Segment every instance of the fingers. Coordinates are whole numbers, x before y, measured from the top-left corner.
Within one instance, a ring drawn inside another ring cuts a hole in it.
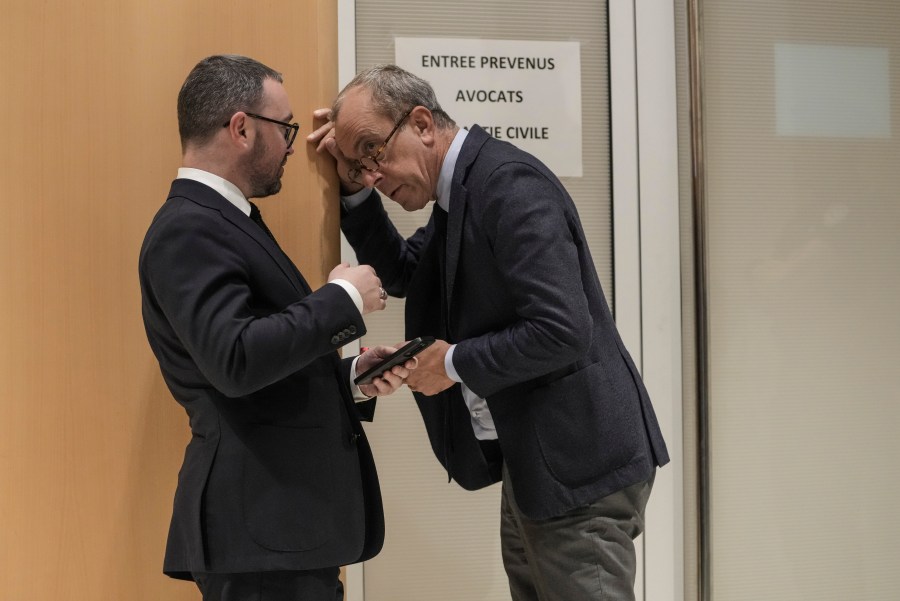
[[[315,143],[317,152],[321,154],[327,151],[331,156],[338,160],[343,160],[343,156],[340,151],[334,139],[334,132],[329,125],[325,125],[311,133],[307,138],[310,143]]]
[[[350,263],[342,262],[334,267],[329,274],[327,278],[328,282],[338,278],[347,279],[349,278],[343,278],[343,274],[346,270],[350,268]]]
[[[393,369],[383,373],[380,379],[390,387],[390,391],[392,392],[399,388],[403,383],[404,377],[396,374]]]
[[[341,194],[346,195],[351,195],[363,189],[365,185],[358,183],[348,176],[350,166],[348,161],[341,151],[335,139],[334,122],[330,120],[331,114],[330,109],[322,108],[312,111],[315,119],[327,119],[327,121],[307,136],[307,142],[316,145],[317,154],[323,155],[327,152],[335,160],[337,173],[341,184]]]
[[[360,391],[369,396],[382,396],[391,394],[401,387],[417,366],[418,361],[413,357],[401,365],[397,365],[375,378],[369,384],[360,385]],[[373,348],[367,349],[359,358],[357,365],[357,373],[361,373],[395,352],[398,348],[380,345]]]
[[[386,307],[388,295],[374,269],[369,265],[348,266],[345,262],[332,269],[328,277],[329,282],[335,279],[346,280],[356,288],[362,298],[363,304],[363,314],[378,310],[382,310]]]
[[[360,390],[364,393],[370,396],[385,396],[393,393],[402,386],[404,379],[396,374],[392,371],[385,371],[381,376],[375,378],[367,385],[360,386]]]
[[[358,370],[364,370],[379,362],[394,353],[398,347],[395,347],[383,345],[377,345],[377,346],[365,349],[363,353],[360,356]]]
[[[337,146],[334,142],[334,123],[329,120],[322,125],[310,133],[307,137],[308,142],[317,144],[317,150],[320,154],[326,149],[337,158],[339,153]],[[321,119],[330,116],[330,109],[317,109],[313,114],[315,118]]]
[[[447,376],[444,365],[444,360],[449,344],[442,340],[437,340],[434,344],[406,362],[403,366],[413,369],[406,380],[407,386],[413,391],[428,396],[432,396],[451,387],[455,382]]]
[[[364,313],[386,309],[388,295],[384,288],[380,286],[380,280],[375,276],[376,286],[370,289],[365,293],[363,294],[364,306]]]
[[[316,119],[325,119],[330,121],[331,117],[331,109],[326,107],[321,108],[313,110],[313,117]]]
[[[380,286],[380,280],[375,276],[376,286],[368,290],[363,296],[365,312],[378,311],[382,310],[386,308],[388,295],[384,288]]]
[[[403,384],[411,374],[415,367],[411,360],[409,360],[403,364],[392,367],[391,370],[385,373],[400,379],[397,384],[398,386]]]
[[[331,119],[331,108],[319,108],[313,110],[313,116],[314,120],[321,120],[326,121],[316,130],[307,136],[308,139],[318,138],[321,134],[329,130],[333,129],[334,125],[333,121]]]

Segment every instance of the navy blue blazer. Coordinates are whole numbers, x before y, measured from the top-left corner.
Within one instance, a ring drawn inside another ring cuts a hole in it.
[[[287,256],[255,223],[218,193],[198,181],[178,179],[149,228],[140,253],[139,267],[144,322],[148,339],[170,391],[189,415],[191,436],[179,475],[163,570],[173,577],[191,579],[190,572],[239,572],[312,569],[344,565],[373,557],[382,547],[384,527],[380,492],[373,460],[349,387],[350,359],[341,361],[336,348],[366,333],[361,315],[344,290],[329,284],[314,292]]]
[[[575,205],[561,183],[539,160],[514,146],[491,137],[476,125],[464,141],[452,178],[445,250],[434,244],[435,217],[406,240],[394,228],[376,191],[359,207],[342,215],[342,229],[362,263],[372,264],[390,294],[406,298],[406,338],[429,334],[457,344],[453,363],[466,386],[487,400],[518,505],[529,518],[541,519],[557,515],[649,478],[656,467],[668,462],[668,453],[647,392],[617,330],[601,288]],[[499,469],[486,461],[476,440],[458,384],[434,397],[415,394],[435,454],[453,479],[468,490],[486,486],[499,479]]]

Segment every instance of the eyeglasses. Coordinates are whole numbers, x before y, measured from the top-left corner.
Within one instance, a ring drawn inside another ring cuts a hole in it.
[[[273,123],[282,126],[284,128],[284,138],[287,148],[291,147],[298,133],[299,127],[300,127],[298,123],[289,123],[269,118],[256,114],[248,112],[244,112],[248,117]],[[230,122],[226,122],[222,127],[228,127]]]
[[[383,160],[383,156],[386,146],[415,107],[410,107],[397,122],[384,141],[373,154],[366,156],[354,161],[351,168],[348,171],[348,176],[351,181],[358,183],[362,183],[360,179],[363,170],[370,172],[375,172],[379,170],[380,166],[379,161]]]

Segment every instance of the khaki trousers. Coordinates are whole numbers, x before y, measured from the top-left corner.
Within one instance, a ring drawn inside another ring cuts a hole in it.
[[[502,481],[501,520],[501,547],[513,601],[633,601],[636,570],[636,557],[633,541],[644,529],[644,512],[656,473],[648,481],[636,484],[560,516],[544,520],[533,520],[523,515],[515,502],[507,471],[504,466]]]

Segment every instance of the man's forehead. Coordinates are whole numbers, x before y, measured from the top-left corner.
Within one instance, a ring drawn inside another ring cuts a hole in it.
[[[281,113],[292,113],[290,106],[290,101],[286,90],[282,84],[276,80],[268,78],[263,81],[263,87],[264,91],[262,101],[264,107],[273,109]],[[286,115],[281,114],[282,118]]]
[[[366,113],[355,114],[342,112],[335,124],[335,135],[340,141],[355,144],[362,138],[373,135],[378,131],[377,122],[373,119],[373,115]]]
[[[383,130],[386,123],[390,124],[388,118],[373,111],[370,104],[353,102],[342,105],[335,123],[335,139],[343,150],[353,149],[373,138],[384,137]]]

